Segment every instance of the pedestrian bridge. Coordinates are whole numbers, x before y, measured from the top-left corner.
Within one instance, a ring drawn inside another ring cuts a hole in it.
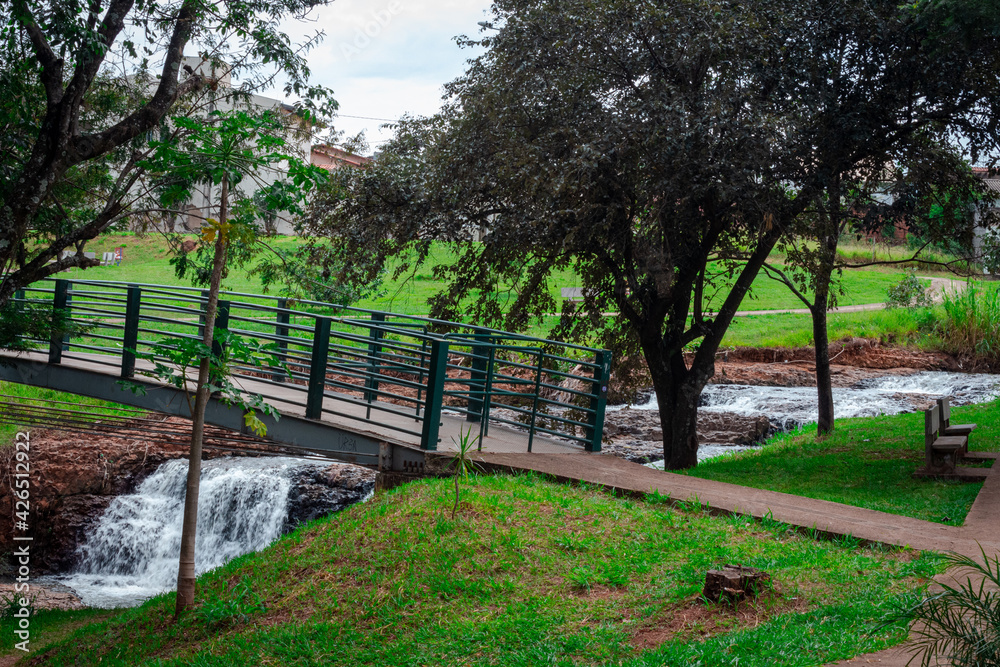
[[[420,472],[428,452],[453,450],[460,439],[471,434],[483,451],[564,453],[600,451],[610,360],[610,352],[453,322],[263,295],[228,292],[221,294],[216,329],[230,332],[229,340],[254,340],[267,344],[268,353],[252,363],[235,361],[220,344],[216,348],[241,394],[258,396],[281,413],[278,419],[262,416],[270,442],[384,470]],[[194,382],[168,382],[154,372],[156,365],[170,366],[169,354],[184,340],[202,339],[207,291],[172,286],[60,279],[41,282],[16,294],[15,303],[42,305],[86,328],[79,337],[31,342],[32,352],[0,352],[0,378],[187,418]],[[206,412],[206,423],[246,434],[242,409],[213,397]],[[8,406],[0,420],[15,424],[42,425],[37,417]]]

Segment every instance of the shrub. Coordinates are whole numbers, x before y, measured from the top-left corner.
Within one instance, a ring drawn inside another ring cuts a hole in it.
[[[928,596],[901,615],[910,622],[913,639],[911,648],[923,667],[940,664],[948,664],[957,667],[984,667],[1000,665],[1000,591],[1000,557],[994,556],[991,560],[982,550],[982,562],[959,554],[946,555],[949,564],[975,575],[953,585],[941,584],[943,592]]]
[[[927,307],[931,306],[931,300],[927,289],[911,270],[899,282],[888,289],[887,294],[886,308],[904,308]]]

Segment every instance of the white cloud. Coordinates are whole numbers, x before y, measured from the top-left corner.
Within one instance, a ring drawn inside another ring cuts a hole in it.
[[[478,22],[487,19],[488,0],[338,0],[311,13],[309,21],[289,23],[282,27],[297,41],[319,30],[325,31],[325,39],[308,56],[313,82],[332,88],[343,115],[395,119],[405,114],[428,115],[440,109],[442,85],[463,73],[466,60],[476,54],[468,49],[459,48],[453,38],[459,34],[476,35],[479,30]],[[379,129],[380,121],[340,117],[334,126],[351,136],[363,129],[374,149],[389,136],[389,132]]]

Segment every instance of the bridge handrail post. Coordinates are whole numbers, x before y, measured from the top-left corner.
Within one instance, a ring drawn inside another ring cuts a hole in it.
[[[586,430],[587,443],[585,449],[590,452],[600,452],[602,443],[607,399],[607,389],[610,379],[611,351],[598,351],[595,356],[595,365],[589,407],[592,412],[588,417],[589,426]]]
[[[127,379],[134,377],[138,341],[138,334],[141,306],[141,288],[130,285],[127,289],[126,306],[123,339],[123,346],[121,370],[121,377]]]
[[[379,343],[384,336],[384,330],[377,326],[373,326],[371,330],[371,341],[368,346],[368,354],[369,358],[368,369],[368,375],[365,380],[365,401],[370,405],[373,400],[377,400],[377,392],[379,388],[379,381],[377,377],[379,366],[378,360],[382,347]],[[372,313],[371,318],[372,322],[381,324],[385,322],[385,313]],[[371,408],[367,408],[366,420],[370,418]]]
[[[70,317],[70,299],[69,295],[70,281],[63,279],[55,279],[53,302],[53,325],[55,325],[58,313],[63,313],[66,322]],[[50,339],[49,363],[57,364],[61,363],[62,353],[68,346],[68,335],[60,335],[54,330]]]
[[[534,385],[534,392],[529,430],[528,445],[528,453],[532,452],[533,439],[535,434],[535,430],[540,396],[540,388],[544,366],[545,354],[544,350],[539,347],[538,354],[538,362]]]
[[[316,317],[313,341],[306,409],[306,419],[321,419],[322,409],[326,383],[326,372],[329,355],[330,334],[332,319],[323,317]]]
[[[489,347],[474,344],[472,348],[472,357],[470,374],[469,395],[467,406],[468,411],[466,417],[467,421],[475,423],[481,421],[482,415],[487,374]],[[479,342],[491,343],[491,336],[482,329],[476,328],[473,338]]]
[[[421,448],[425,450],[436,450],[439,436],[448,358],[449,344],[447,340],[432,340],[431,349],[427,379],[425,405],[422,428]]]
[[[287,309],[287,298],[279,298],[277,302],[278,313],[276,317],[277,323],[275,332],[276,332],[278,351],[277,357],[280,363],[286,364],[288,359],[287,355],[288,347],[287,338],[289,334],[289,328],[290,318]],[[271,378],[276,382],[285,382],[286,377],[285,373],[278,371],[274,371]]]
[[[225,353],[227,346],[215,333],[220,330],[228,332],[231,304],[230,300],[219,300],[217,304],[217,310],[213,336],[212,353],[220,362]],[[221,379],[216,372],[210,379],[211,384],[217,385]]]

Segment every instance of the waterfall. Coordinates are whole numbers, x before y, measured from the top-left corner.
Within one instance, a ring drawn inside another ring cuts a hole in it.
[[[129,606],[176,586],[188,460],[166,461],[131,494],[119,496],[114,499],[78,551],[79,563],[76,571],[58,577],[58,581],[74,590],[87,605],[100,607]],[[227,458],[204,461],[202,467],[196,540],[196,570],[198,574],[213,569],[242,554],[264,548],[280,536],[287,525],[290,493],[297,477],[309,471],[331,467],[329,463],[320,463],[280,457]]]

